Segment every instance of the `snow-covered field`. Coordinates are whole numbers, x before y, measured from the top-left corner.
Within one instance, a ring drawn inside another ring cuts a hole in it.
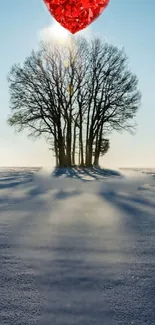
[[[33,324],[50,325],[132,325],[155,325],[155,177],[155,170],[146,170],[136,169],[111,171],[107,170],[73,170],[65,169],[60,173],[58,169],[52,173],[47,170],[27,169],[0,169],[0,325],[29,325]]]

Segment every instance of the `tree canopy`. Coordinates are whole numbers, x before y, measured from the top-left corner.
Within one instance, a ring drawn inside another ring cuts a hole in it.
[[[8,77],[10,96],[10,103],[11,113],[8,119],[9,125],[14,126],[18,132],[28,128],[29,135],[35,138],[42,136],[46,138],[55,154],[57,166],[71,166],[77,164],[84,166],[99,165],[99,157],[107,152],[109,148],[109,140],[106,138],[108,133],[114,130],[119,131],[125,130],[129,132],[133,132],[135,124],[135,117],[140,104],[141,94],[138,88],[138,80],[136,75],[132,74],[128,66],[128,59],[123,50],[119,50],[117,47],[103,42],[99,38],[89,41],[84,38],[77,38],[70,41],[66,46],[53,43],[49,44],[41,43],[39,49],[32,52],[30,56],[26,58],[23,65],[16,64],[12,67]]]

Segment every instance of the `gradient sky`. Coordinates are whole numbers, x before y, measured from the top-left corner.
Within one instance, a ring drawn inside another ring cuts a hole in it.
[[[103,158],[102,162],[105,166],[130,167],[134,166],[141,167],[155,167],[155,65],[155,0],[111,0],[109,6],[103,14],[85,31],[86,35],[93,34],[102,37],[121,48],[124,47],[126,53],[128,57],[131,70],[136,73],[139,79],[139,87],[142,93],[142,104],[137,116],[137,120],[138,126],[136,135],[132,136],[125,132],[123,134],[113,133],[110,138],[111,140],[111,148],[107,155]],[[48,166],[53,163],[52,153],[48,149],[48,144],[43,140],[33,141],[27,138],[26,133],[20,134],[15,134],[14,129],[10,128],[6,122],[9,112],[9,100],[8,87],[6,77],[13,63],[23,62],[23,61],[37,45],[41,31],[53,24],[53,20],[47,10],[42,0],[11,0],[7,1],[0,1],[0,39],[1,43],[0,52],[0,147],[1,153],[0,166],[40,166],[44,165]]]

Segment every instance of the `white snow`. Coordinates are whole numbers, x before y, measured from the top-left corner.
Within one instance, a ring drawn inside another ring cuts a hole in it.
[[[0,324],[15,325],[30,324],[53,325],[125,325],[129,324],[142,325],[154,325],[155,260],[155,170],[110,170],[92,169],[87,170],[67,169],[53,171],[41,169],[40,171],[24,169],[0,169]]]

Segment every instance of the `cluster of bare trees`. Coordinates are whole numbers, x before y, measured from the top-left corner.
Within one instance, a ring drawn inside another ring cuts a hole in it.
[[[138,83],[137,77],[131,73],[128,68],[126,56],[123,51],[114,46],[105,43],[98,39],[92,41],[88,41],[84,38],[70,39],[70,42],[65,46],[53,44],[40,44],[39,50],[32,52],[30,56],[26,59],[22,67],[19,65],[14,65],[11,70],[8,79],[10,92],[11,106],[11,114],[8,120],[9,124],[16,127],[18,131],[25,129],[29,129],[29,135],[34,137],[45,136],[50,143],[56,158],[56,165],[61,167],[70,166],[77,164],[84,166],[99,165],[99,157],[107,152],[109,148],[109,140],[106,138],[107,134],[113,130],[121,131],[122,130],[132,131],[134,127],[134,119],[140,103],[141,95],[137,87]]]

